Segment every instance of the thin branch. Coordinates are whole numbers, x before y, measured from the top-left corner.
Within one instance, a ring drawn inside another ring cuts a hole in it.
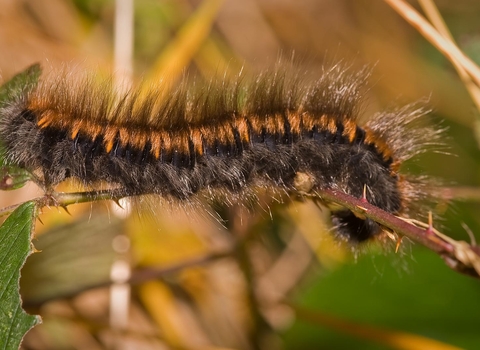
[[[180,271],[187,268],[191,267],[204,265],[215,261],[229,257],[232,257],[234,253],[234,249],[227,249],[223,251],[213,252],[183,261],[177,264],[173,264],[169,266],[157,267],[158,268],[152,267],[134,270],[131,277],[128,282],[135,285],[145,282],[164,277]]]
[[[292,308],[295,313],[296,317],[303,321],[322,327],[326,327],[330,329],[336,330],[343,334],[347,334],[359,339],[363,339],[368,340],[387,348],[396,349],[406,349],[413,350],[426,349],[449,350],[460,350],[460,348],[429,338],[415,334],[410,333],[397,330],[391,330],[361,323],[349,320],[315,310],[306,309],[291,303],[286,303]]]
[[[406,2],[402,0],[383,0],[388,4],[408,22],[415,28],[433,45],[441,52],[452,62],[458,62],[468,73],[478,86],[480,86],[480,68],[469,58],[450,40],[444,37],[422,16],[410,5]]]
[[[67,207],[70,205],[105,200],[111,200],[115,202],[120,206],[122,206],[117,202],[121,199],[127,197],[135,196],[137,194],[131,193],[126,193],[124,189],[108,189],[108,190],[80,192],[74,192],[70,193],[66,192],[59,192],[51,191],[43,196],[33,199],[37,205],[37,211],[44,207],[48,207],[52,206],[57,207],[61,207],[68,212]],[[24,203],[23,202],[0,209],[0,217],[9,215],[18,207]]]
[[[454,39],[444,21],[433,0],[419,0],[419,3],[426,15],[434,26],[438,31],[445,39],[449,40],[453,43],[455,43]],[[452,63],[458,74],[464,84],[474,103],[480,112],[480,87],[474,83],[469,75],[458,61],[454,60],[453,59]]]
[[[136,285],[149,281],[162,278],[191,267],[194,267],[203,265],[232,256],[235,252],[235,248],[232,248],[221,251],[208,253],[191,259],[184,260],[179,263],[158,267],[152,267],[137,269],[133,270],[130,278],[125,283]],[[31,302],[24,300],[24,305],[31,307],[38,306],[52,300],[57,300],[61,298],[71,298],[86,291],[98,288],[110,287],[114,282],[110,280],[105,280],[105,281],[82,287],[68,294],[54,296],[43,300]]]
[[[442,188],[438,191],[439,197],[447,201],[454,199],[457,200],[469,201],[476,202],[480,202],[480,187],[457,186],[459,187],[446,187]]]
[[[472,245],[463,241],[456,241],[441,233],[436,230],[430,225],[413,220],[403,219],[372,205],[364,200],[356,198],[342,192],[329,189],[326,189],[317,191],[317,195],[323,200],[341,205],[358,215],[370,218],[381,225],[394,231],[398,234],[407,237],[416,242],[421,244],[440,255],[452,269],[475,277],[480,278],[480,247]]]

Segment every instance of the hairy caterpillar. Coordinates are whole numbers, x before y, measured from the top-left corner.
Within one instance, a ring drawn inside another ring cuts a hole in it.
[[[433,143],[438,137],[438,132],[430,127],[411,128],[425,113],[422,109],[407,107],[388,113],[379,113],[363,126],[356,122],[366,72],[352,74],[338,65],[322,72],[320,78],[309,83],[296,76],[290,79],[278,71],[262,74],[250,84],[239,79],[231,83],[220,81],[192,91],[182,86],[165,98],[159,98],[159,91],[142,98],[137,90],[118,97],[106,84],[97,84],[89,80],[71,81],[65,77],[57,79],[46,79],[37,84],[27,84],[0,107],[0,139],[4,146],[6,162],[24,168],[40,177],[48,189],[70,177],[75,177],[93,189],[98,182],[106,182],[121,190],[126,196],[153,194],[184,200],[198,192],[220,190],[227,196],[241,194],[247,188],[257,185],[280,188],[291,193],[298,192],[296,177],[305,173],[312,179],[311,190],[322,188],[338,189],[359,198],[364,194],[369,202],[391,213],[407,215],[410,205],[418,200],[418,192],[412,191],[414,179],[400,173],[400,164],[422,151],[422,142]],[[332,220],[338,232],[355,241],[363,241],[379,233],[381,227],[369,219],[359,218],[345,208],[332,211]]]

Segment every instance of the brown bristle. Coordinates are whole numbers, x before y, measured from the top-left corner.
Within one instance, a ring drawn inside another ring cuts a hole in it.
[[[356,124],[353,120],[346,119],[343,124],[344,127],[343,136],[348,138],[348,140],[351,144],[353,142],[355,138],[356,128],[357,125]]]

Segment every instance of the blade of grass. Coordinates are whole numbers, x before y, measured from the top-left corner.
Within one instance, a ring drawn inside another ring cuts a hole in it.
[[[419,3],[427,16],[434,26],[443,37],[449,40],[454,44],[454,39],[444,21],[440,13],[433,0],[419,0]],[[451,61],[458,74],[465,86],[477,108],[480,112],[480,87],[474,83],[469,75],[457,61]]]
[[[480,87],[480,68],[469,58],[450,40],[444,37],[422,16],[409,4],[402,0],[383,0],[389,5],[419,32],[447,58],[452,62],[458,62],[471,77],[476,84]]]
[[[147,89],[157,81],[163,81],[167,87],[180,75],[182,71],[188,64],[204,42],[209,33],[223,0],[205,0],[185,25],[180,29],[176,37],[163,51],[151,70],[145,81],[144,87]]]
[[[393,349],[416,350],[430,349],[431,350],[459,350],[460,348],[432,339],[418,335],[400,331],[396,331],[378,328],[373,326],[361,324],[322,313],[318,311],[307,310],[303,308],[294,305],[290,305],[294,310],[298,318],[320,326],[336,330],[344,334],[347,334],[359,338],[369,340],[378,344],[386,346]]]

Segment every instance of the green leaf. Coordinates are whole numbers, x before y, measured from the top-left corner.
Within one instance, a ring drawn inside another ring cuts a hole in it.
[[[28,315],[21,307],[21,298],[19,292],[19,288],[20,270],[25,262],[26,258],[32,253],[31,234],[35,210],[35,202],[31,201],[25,203],[20,206],[11,214],[0,228],[0,329],[0,349],[18,349],[25,333],[41,321],[39,316]]]
[[[21,288],[24,305],[35,307],[51,300],[73,295],[96,286],[109,283],[112,264],[118,257],[112,246],[113,239],[120,233],[125,231],[125,221],[106,214],[90,216],[88,211],[85,216],[63,225],[58,225],[42,233],[35,241],[35,247],[42,253],[31,255],[22,269]]]
[[[23,169],[13,166],[0,166],[0,190],[14,190],[23,187],[31,178],[30,173]]]
[[[16,75],[10,80],[4,84],[0,88],[0,108],[7,102],[32,89],[37,85],[39,78],[41,74],[41,68],[39,64],[35,64],[20,73]]]
[[[0,118],[2,118],[2,108],[10,102],[18,98],[37,86],[41,72],[41,68],[39,64],[34,64],[22,72],[16,75],[10,80],[0,87]],[[4,148],[0,141],[0,190],[13,190],[24,186],[30,179],[30,174],[25,170],[17,167],[11,164],[6,164]]]
[[[478,280],[456,273],[447,268],[438,256],[420,247],[414,247],[411,254],[414,260],[407,255],[401,256],[365,254],[361,256],[352,264],[347,264],[338,269],[328,272],[323,272],[296,296],[295,303],[305,309],[328,315],[333,315],[339,319],[366,326],[400,333],[405,332],[432,339],[464,349],[476,349],[480,343],[480,334],[477,327],[480,323],[479,285]],[[335,327],[335,322],[325,322],[323,326],[298,317],[296,323],[284,334],[285,348],[299,350],[317,348],[334,349],[386,349],[385,345],[379,342],[375,343]]]

